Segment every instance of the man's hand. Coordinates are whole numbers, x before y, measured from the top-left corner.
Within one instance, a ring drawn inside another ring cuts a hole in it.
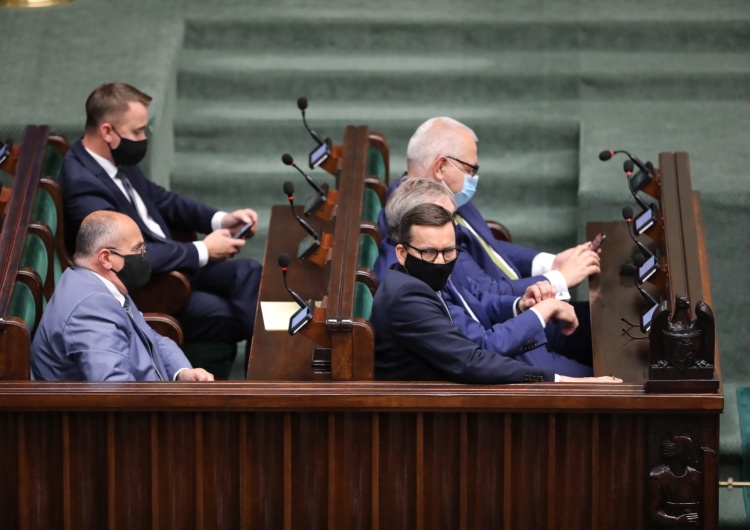
[[[229,229],[220,229],[214,231],[206,236],[203,241],[208,251],[210,261],[219,261],[227,259],[231,257],[239,251],[239,248],[245,245],[245,239],[241,238],[233,238]]]
[[[553,269],[560,271],[565,278],[568,288],[574,287],[580,284],[584,279],[593,274],[598,274],[600,271],[600,258],[596,251],[589,250],[589,243],[585,243],[562,252],[556,256],[553,262]]]
[[[177,379],[179,381],[187,382],[188,381],[214,381],[214,375],[201,368],[193,368],[189,369],[185,369],[179,372]]]
[[[241,229],[247,223],[252,222],[251,226],[246,233],[244,237],[251,237],[256,233],[258,224],[258,217],[257,212],[251,209],[240,209],[228,214],[222,219],[221,224],[222,228],[229,229],[232,234],[233,235]]]
[[[553,319],[563,322],[563,327],[561,331],[565,335],[569,335],[574,332],[578,325],[578,320],[574,309],[571,304],[552,298],[548,298],[536,304],[534,308],[542,317],[546,323]]]
[[[543,300],[550,298],[555,298],[556,294],[556,289],[549,281],[540,281],[528,287],[525,293],[519,302],[519,308],[521,312],[525,311]]]
[[[621,383],[624,381],[622,379],[612,376],[588,377],[572,377],[560,375],[559,378],[559,382],[578,383],[584,382],[595,383],[605,383],[614,384]]]

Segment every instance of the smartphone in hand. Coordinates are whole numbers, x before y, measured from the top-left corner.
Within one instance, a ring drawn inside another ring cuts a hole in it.
[[[251,220],[250,222],[246,223],[233,237],[237,239],[243,238],[246,237],[248,230],[252,227],[253,223]]]
[[[590,242],[589,247],[592,251],[597,251],[606,240],[607,235],[603,232],[599,232],[595,238]]]

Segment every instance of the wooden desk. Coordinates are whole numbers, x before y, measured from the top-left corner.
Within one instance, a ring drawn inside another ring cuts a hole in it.
[[[325,294],[327,283],[327,274],[322,268],[308,261],[296,260],[298,244],[307,234],[292,214],[288,205],[277,205],[272,208],[259,294],[259,301],[291,301],[291,297],[284,286],[282,271],[278,264],[278,255],[286,252],[292,260],[287,272],[287,285],[305,300],[321,300]],[[256,315],[253,341],[251,346],[247,380],[330,380],[330,374],[318,374],[311,371],[311,356],[316,344],[301,334],[290,336],[287,331],[265,331],[262,312],[259,304]],[[319,233],[323,230],[330,231],[332,225],[312,216],[304,219]],[[295,206],[298,215],[302,216],[302,206]]]

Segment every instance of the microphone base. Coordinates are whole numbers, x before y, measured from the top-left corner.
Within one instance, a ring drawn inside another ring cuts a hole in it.
[[[327,195],[326,202],[318,209],[314,212],[315,216],[327,222],[330,221],[333,216],[333,211],[337,204],[337,195],[338,195],[336,190],[328,190]]]

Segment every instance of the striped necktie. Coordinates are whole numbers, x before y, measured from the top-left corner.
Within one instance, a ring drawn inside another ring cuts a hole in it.
[[[490,258],[510,280],[517,280],[518,276],[511,266],[509,266],[505,260],[475,231],[463,217],[456,213],[454,217],[458,223],[465,227],[478,241]]]

